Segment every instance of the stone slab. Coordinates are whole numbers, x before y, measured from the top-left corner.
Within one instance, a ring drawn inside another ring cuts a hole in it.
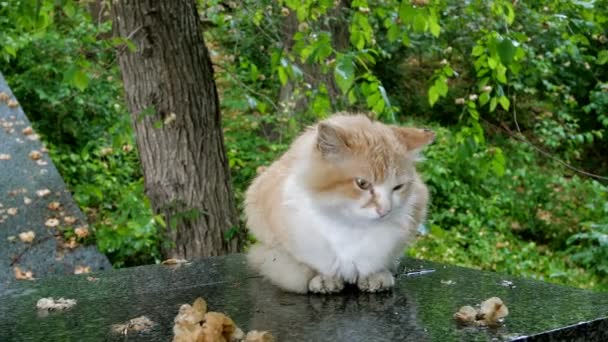
[[[608,295],[531,280],[405,258],[397,273],[396,287],[389,293],[367,294],[351,289],[337,295],[300,295],[283,293],[250,271],[242,255],[212,258],[179,266],[153,265],[95,273],[96,281],[87,281],[87,275],[48,277],[38,281],[13,284],[0,297],[0,341],[169,341],[172,336],[173,319],[180,305],[201,296],[207,300],[210,310],[227,313],[244,330],[270,330],[281,341],[488,341],[493,340],[566,341],[608,341]],[[502,298],[511,311],[503,327],[495,329],[459,328],[452,317],[460,306],[477,304],[493,295]],[[142,315],[147,316],[157,324],[146,333],[117,336],[111,332],[111,326]],[[47,316],[40,315],[35,308],[37,299],[50,296],[76,299],[79,303],[69,311],[52,313]],[[511,286],[505,286],[505,281],[513,282]]]
[[[9,107],[7,101],[0,101],[0,155],[9,155],[10,159],[5,156],[0,160],[0,293],[11,283],[15,281],[13,267],[18,267],[24,271],[32,271],[35,278],[40,278],[53,274],[72,274],[77,266],[87,266],[94,270],[110,269],[111,265],[106,257],[97,250],[95,246],[80,246],[74,249],[62,248],[56,237],[59,228],[68,226],[77,227],[86,224],[86,219],[73,200],[62,179],[47,153],[42,153],[40,160],[33,160],[29,155],[31,151],[43,151],[41,142],[35,133],[24,134],[23,129],[32,126],[20,106]],[[24,243],[19,239],[18,233],[32,230],[36,236],[32,243]],[[4,79],[0,73],[0,93],[5,93],[15,99]],[[50,218],[58,218],[61,224],[55,228],[47,228],[44,223]],[[61,206],[58,210],[50,210],[47,205],[54,201],[60,202]],[[36,192],[44,189],[50,190],[50,195],[42,197],[38,196]],[[73,216],[77,221],[68,225],[63,218]]]

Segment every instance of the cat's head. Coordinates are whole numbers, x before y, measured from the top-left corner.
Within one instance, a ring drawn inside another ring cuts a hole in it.
[[[416,180],[415,162],[419,151],[434,140],[435,135],[432,131],[415,128],[392,126],[373,121],[362,115],[337,115],[319,123],[316,127],[314,150],[306,177],[307,185],[319,204],[333,213],[357,220],[377,220],[388,216],[397,208],[402,208],[411,196],[416,196],[413,185]]]

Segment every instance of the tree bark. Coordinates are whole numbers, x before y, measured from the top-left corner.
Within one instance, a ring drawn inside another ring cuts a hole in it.
[[[352,0],[340,0],[333,9],[329,10],[325,17],[318,20],[323,30],[331,33],[333,48],[337,51],[345,51],[348,47],[350,38],[348,20],[348,11],[351,5]],[[336,83],[332,72],[323,74],[319,65],[309,64],[296,62],[297,66],[301,69],[304,75],[304,81],[312,86],[310,88],[317,89],[321,85],[325,85],[331,102],[335,106],[337,101],[342,95]],[[279,97],[279,102],[286,103],[295,100],[293,111],[296,113],[303,112],[308,105],[308,100],[304,94],[293,94],[297,87],[291,80],[281,87]],[[282,22],[282,32],[283,44],[285,51],[290,52],[294,44],[293,39],[294,34],[298,31],[298,20],[295,13],[291,12]]]
[[[204,42],[195,0],[113,0],[112,15],[115,35],[131,39],[137,50],[119,49],[118,59],[122,73],[127,104],[130,109],[145,180],[145,190],[155,212],[162,215],[166,223],[166,239],[173,243],[163,246],[163,257],[191,259],[236,252],[238,248],[238,239],[226,240],[225,233],[238,223],[223,138],[218,96],[213,76],[212,65]]]
[[[109,10],[109,0],[84,0],[81,2],[88,6],[89,12],[94,23],[98,25],[110,19]]]

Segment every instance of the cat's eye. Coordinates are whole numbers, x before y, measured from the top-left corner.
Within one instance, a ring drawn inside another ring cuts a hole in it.
[[[411,186],[411,182],[407,182],[398,185],[394,187],[393,186],[393,191],[406,190]]]
[[[372,184],[368,181],[364,179],[360,178],[356,178],[355,181],[356,185],[361,189],[363,190],[367,190],[370,189],[371,185]]]

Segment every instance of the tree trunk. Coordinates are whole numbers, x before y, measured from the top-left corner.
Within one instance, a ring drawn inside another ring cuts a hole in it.
[[[109,0],[84,0],[81,2],[87,5],[93,22],[98,25],[110,19],[109,10]]]
[[[171,244],[163,246],[163,257],[188,259],[224,254],[237,251],[238,239],[226,240],[225,233],[238,223],[223,140],[218,98],[210,58],[204,42],[195,0],[113,0],[112,13],[115,36],[130,38],[137,50],[119,50],[118,59],[122,72],[127,103],[131,112],[145,180],[145,190],[155,212],[162,215],[167,225],[166,238]]]
[[[352,0],[339,0],[333,9],[329,10],[325,17],[317,20],[323,30],[331,33],[332,39],[332,46],[337,51],[345,51],[348,47],[350,38],[348,20],[348,11],[351,5]],[[342,95],[336,83],[332,72],[323,75],[320,65],[314,65],[296,62],[297,66],[301,69],[304,75],[304,81],[311,85],[311,89],[318,89],[320,85],[325,85],[327,89],[329,97],[335,107],[337,101]],[[279,102],[283,103],[294,102],[292,110],[295,113],[303,112],[308,105],[308,100],[304,94],[294,94],[297,86],[290,80],[280,89]],[[289,52],[293,46],[293,36],[298,30],[298,20],[295,13],[292,12],[284,18],[282,25],[282,36],[284,49]]]

